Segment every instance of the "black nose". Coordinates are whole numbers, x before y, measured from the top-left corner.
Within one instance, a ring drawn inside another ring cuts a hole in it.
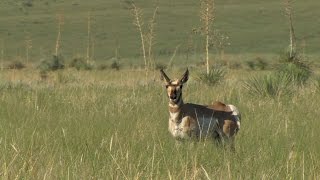
[[[176,99],[176,95],[174,94],[173,94],[168,97],[171,99]]]

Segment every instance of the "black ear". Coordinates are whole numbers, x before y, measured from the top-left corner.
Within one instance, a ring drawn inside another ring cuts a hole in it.
[[[161,76],[161,80],[165,80],[166,83],[169,84],[171,80],[170,79],[165,73],[162,68],[160,71]]]
[[[188,69],[187,69],[180,80],[180,81],[182,84],[188,81],[189,76],[189,72]]]

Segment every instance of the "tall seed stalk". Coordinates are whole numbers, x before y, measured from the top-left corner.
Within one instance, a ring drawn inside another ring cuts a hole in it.
[[[3,65],[4,61],[4,41],[5,40],[1,39],[1,67],[0,67],[2,71],[4,69]]]
[[[292,8],[293,10],[291,3],[292,5],[292,0],[282,0],[284,1],[285,13],[288,19],[289,25],[289,34],[290,38],[289,53],[290,58],[293,58],[295,52],[296,46],[296,39],[294,31],[293,22],[293,15]]]
[[[142,47],[142,52],[144,61],[145,69],[146,70],[148,69],[147,65],[146,51],[145,44],[145,40],[142,28],[143,24],[142,17],[143,14],[141,9],[140,8],[136,6],[134,2],[133,1],[131,5],[132,7],[132,11],[134,18],[134,24],[137,28],[140,34],[141,45]]]
[[[27,66],[29,63],[29,58],[30,50],[32,47],[32,40],[29,35],[27,35],[25,40],[26,50],[26,62]]]
[[[61,32],[62,26],[64,23],[64,18],[62,14],[58,14],[57,16],[58,26],[58,31],[55,47],[55,56],[58,56],[61,42]]]
[[[149,31],[147,36],[148,42],[148,56],[150,67],[155,68],[155,62],[152,52],[154,51],[152,51],[154,43],[155,34],[154,29],[156,24],[155,21],[156,15],[158,10],[158,6],[156,6],[156,8],[154,10],[153,15],[150,21],[149,22]]]
[[[91,57],[90,57],[93,62],[95,59],[95,55],[94,57],[95,53],[95,45],[96,41],[94,37],[92,38],[91,39]]]
[[[132,8],[132,13],[134,17],[134,24],[137,28],[139,32],[141,43],[143,57],[144,61],[145,68],[146,72],[150,67],[155,67],[155,64],[152,51],[153,51],[153,48],[155,36],[155,31],[154,31],[156,23],[156,17],[158,9],[158,6],[156,6],[153,12],[153,15],[149,21],[150,22],[146,25],[148,26],[148,31],[146,32],[143,31],[144,24],[142,19],[143,13],[141,9],[135,5],[135,4],[132,0],[131,4]]]
[[[91,13],[89,10],[87,20],[87,52],[86,56],[87,64],[89,63],[90,59],[90,40],[91,36],[90,38],[91,32]]]
[[[214,13],[214,0],[200,0],[200,5],[201,3],[200,10],[200,19],[202,23],[202,31],[205,37],[205,45],[206,63],[206,67],[207,73],[208,75],[210,71],[209,66],[209,54],[210,38],[212,30],[212,25],[214,21],[215,18]]]

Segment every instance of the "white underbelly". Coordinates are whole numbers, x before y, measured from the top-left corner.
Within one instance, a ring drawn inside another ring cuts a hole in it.
[[[217,125],[216,119],[212,118],[199,118],[196,125],[194,127],[186,126],[186,122],[188,118],[189,117],[184,117],[179,124],[171,120],[169,120],[169,130],[173,137],[178,138],[184,139],[189,138],[192,136],[192,132],[193,133],[200,138],[204,138],[212,136],[213,131],[216,129]]]

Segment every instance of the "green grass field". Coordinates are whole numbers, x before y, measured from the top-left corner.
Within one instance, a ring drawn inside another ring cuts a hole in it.
[[[190,34],[193,28],[199,27],[199,1],[163,0],[159,1],[159,10],[157,18],[154,54],[157,63],[172,64],[167,71],[170,77],[179,77],[187,66],[190,71],[190,79],[184,88],[184,101],[202,104],[209,104],[217,100],[236,105],[240,109],[242,116],[241,129],[236,138],[236,151],[232,152],[209,141],[176,143],[168,131],[168,101],[158,70],[151,70],[146,73],[141,67],[143,63],[138,32],[134,26],[126,1],[110,0],[76,0],[72,1],[60,0],[51,1],[32,0],[32,7],[21,6],[22,0],[10,1],[6,0],[0,2],[0,152],[0,179],[320,179],[320,153],[319,110],[320,90],[318,40],[319,31],[318,8],[319,2],[308,0],[294,2],[294,23],[299,47],[310,62],[313,73],[304,86],[293,86],[291,95],[283,95],[272,98],[254,95],[246,89],[245,83],[254,76],[273,74],[280,54],[289,44],[288,27],[281,2],[276,0],[264,1],[244,0],[240,2],[233,0],[216,0],[216,14],[215,27],[228,35],[231,44],[225,49],[225,56],[234,66],[238,63],[240,67],[226,68],[226,74],[221,84],[214,86],[209,86],[199,80],[199,75],[205,68],[201,65],[203,58],[203,39],[199,36],[192,36],[191,44],[193,49],[190,53],[186,50],[190,43]],[[85,57],[87,45],[87,15],[90,10],[92,17],[92,38],[95,64],[111,63],[118,52],[121,67],[119,71],[108,67],[104,70],[98,70],[97,65],[91,70],[78,70],[68,67],[68,63],[76,56]],[[54,51],[57,34],[56,13],[64,14],[64,24],[62,29],[60,51],[66,62],[66,68],[55,71],[48,71],[44,79],[36,67],[43,58],[51,57]],[[145,24],[151,16],[156,1],[135,0],[136,4],[144,10]],[[251,69],[245,61],[258,61],[260,57],[268,66],[267,70]],[[27,67],[21,70],[4,68],[13,61],[23,62]],[[31,40],[30,62],[26,63],[26,40]],[[210,57],[217,61],[220,57],[215,49],[211,49]]]
[[[233,153],[208,141],[196,143],[188,142],[177,145],[167,130],[168,116],[167,99],[163,85],[158,79],[146,78],[142,71],[123,70],[106,72],[64,70],[50,74],[49,81],[43,82],[33,77],[34,73],[26,70],[17,72],[5,71],[1,80],[0,111],[1,122],[0,129],[0,154],[0,176],[4,179],[88,179],[203,179],[272,179],[318,179],[320,175],[320,148],[318,128],[320,124],[317,118],[320,114],[317,107],[320,94],[311,83],[298,91],[290,98],[271,99],[253,97],[244,89],[242,80],[248,78],[250,74],[259,72],[230,71],[222,84],[217,87],[209,87],[196,81],[195,70],[191,72],[191,78],[184,91],[185,102],[208,104],[215,100],[236,104],[241,111],[243,118],[241,129],[236,141],[236,152]],[[177,76],[180,71],[168,73]],[[13,77],[22,81],[7,80]]]

